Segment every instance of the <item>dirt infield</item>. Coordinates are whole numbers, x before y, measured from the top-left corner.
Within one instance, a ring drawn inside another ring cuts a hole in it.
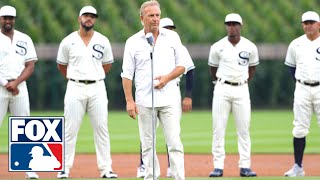
[[[283,173],[293,166],[293,155],[275,155],[265,154],[263,155],[252,155],[252,169],[260,176],[283,176]],[[212,162],[212,155],[185,154],[185,165],[186,177],[208,177],[209,172],[213,169]],[[99,173],[96,164],[96,158],[94,154],[77,154],[75,159],[74,166],[71,171],[70,177],[75,178],[99,178]],[[135,154],[112,154],[113,164],[113,170],[118,174],[119,178],[132,178],[136,177],[136,172],[139,161],[139,155]],[[315,155],[304,155],[304,168],[306,172],[306,176],[320,176],[320,154]],[[8,172],[8,156],[4,154],[0,154],[0,179],[24,179],[24,173],[20,172]],[[225,162],[224,177],[230,177],[239,176],[238,161],[238,155],[228,155]],[[160,154],[159,157],[161,167],[161,177],[165,177],[167,164],[166,155]],[[39,174],[41,178],[56,178],[56,173],[43,172]]]

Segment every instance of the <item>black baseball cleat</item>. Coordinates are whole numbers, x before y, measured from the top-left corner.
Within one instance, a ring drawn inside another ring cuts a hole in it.
[[[118,177],[117,174],[111,171],[107,172],[104,176],[103,174],[102,178],[106,178],[110,179],[113,178],[117,178]]]
[[[256,173],[249,168],[240,168],[240,176],[243,177],[255,177],[258,175]]]
[[[211,173],[210,171],[209,177],[222,177],[223,175],[223,169],[221,169],[215,168]]]
[[[59,172],[57,176],[58,179],[68,179],[69,178],[69,174],[65,171],[61,171],[63,172]]]

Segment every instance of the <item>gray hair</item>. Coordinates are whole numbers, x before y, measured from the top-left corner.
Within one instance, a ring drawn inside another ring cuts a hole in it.
[[[140,12],[140,16],[143,16],[144,14],[144,10],[146,7],[153,6],[157,6],[160,10],[160,5],[158,1],[156,0],[150,0],[145,2],[141,5]]]

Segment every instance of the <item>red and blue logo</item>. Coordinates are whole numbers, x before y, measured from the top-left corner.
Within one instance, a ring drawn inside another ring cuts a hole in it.
[[[32,171],[36,172],[47,171],[51,172],[58,171],[64,171],[64,117],[9,117],[9,171],[32,172]]]

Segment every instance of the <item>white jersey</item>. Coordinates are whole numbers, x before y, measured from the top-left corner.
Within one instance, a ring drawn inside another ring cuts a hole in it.
[[[258,53],[256,45],[247,39],[241,36],[240,42],[234,46],[230,43],[227,37],[222,39],[211,46],[210,51],[208,65],[215,67],[219,67],[216,75],[217,77],[227,81],[236,82],[245,82],[248,78],[248,66],[255,66],[259,64],[259,60]]]
[[[134,79],[136,89],[135,94],[136,100],[136,104],[148,107],[152,107],[151,74],[151,67],[150,46],[145,37],[144,31],[143,29],[129,38],[126,42],[123,60],[123,71],[120,77],[132,80]],[[185,67],[185,58],[183,58],[183,53],[181,41],[179,36],[176,32],[162,28],[160,28],[158,37],[154,47],[153,60],[153,65],[154,69],[153,72],[154,78],[161,75],[166,75],[173,71],[177,66],[181,66]],[[155,107],[166,106],[175,103],[174,98],[177,86],[175,80],[171,80],[161,89],[154,89],[154,95],[155,99],[154,103]]]
[[[35,49],[33,42],[29,36],[19,31],[15,30],[14,31],[12,42],[10,38],[0,32],[0,77],[4,79],[16,79],[21,73],[25,67],[25,63],[29,61],[37,61],[37,57]]]
[[[187,74],[187,72],[195,68],[195,66],[189,53],[187,48],[184,45],[182,49],[183,51],[183,56],[185,59],[185,73],[183,74]],[[180,83],[182,75],[180,76],[176,79],[178,84],[179,83]]]
[[[306,35],[302,35],[296,39],[291,42],[288,48],[287,54],[286,56],[285,63],[287,66],[296,67],[295,78],[304,81],[320,81],[320,75],[319,77],[320,71],[320,37],[312,41],[309,40]]]
[[[113,55],[110,42],[109,42],[108,38],[99,33],[95,31],[87,47],[76,30],[75,31],[63,39],[59,47],[57,59],[57,64],[67,65],[67,75],[66,75],[68,79],[83,80],[100,80],[105,78],[105,73],[102,64],[109,64],[114,62]]]

